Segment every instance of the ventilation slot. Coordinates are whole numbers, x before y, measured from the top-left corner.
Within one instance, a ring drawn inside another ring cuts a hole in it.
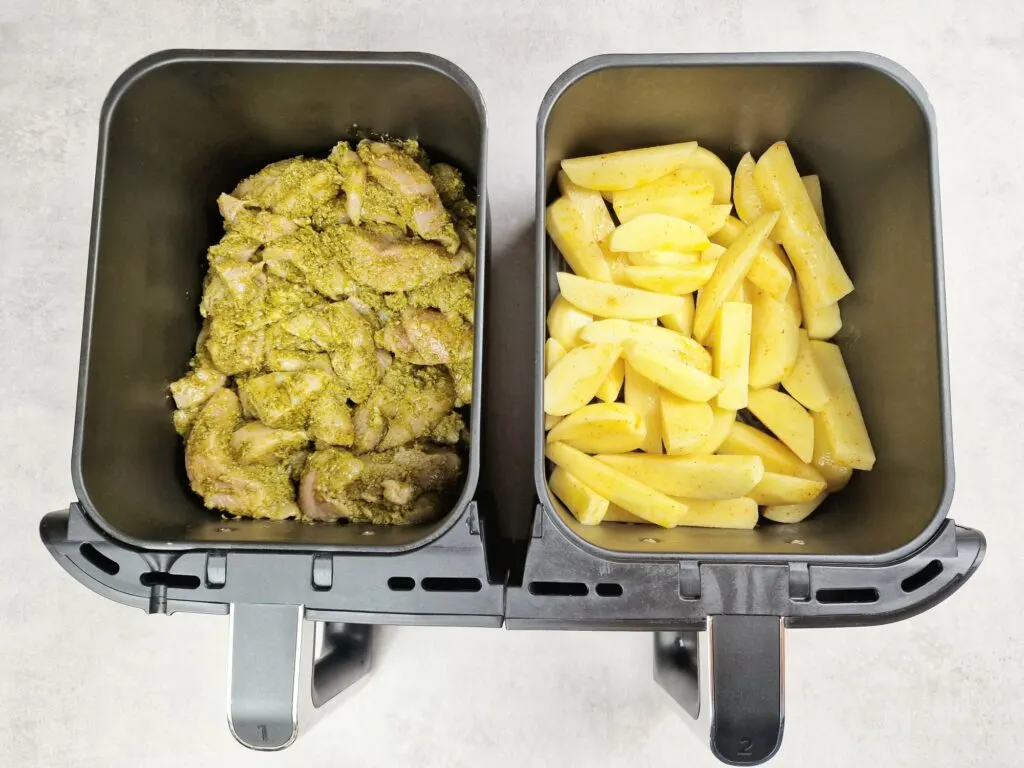
[[[605,597],[621,597],[623,593],[623,589],[621,585],[617,583],[600,583],[595,586],[595,591],[598,596]]]
[[[873,588],[825,588],[816,591],[816,600],[823,604],[861,604],[878,602],[879,596],[877,589]]]
[[[91,564],[98,569],[109,575],[114,576],[119,572],[120,568],[119,564],[99,551],[96,547],[88,543],[82,543],[79,548],[80,554]]]
[[[901,588],[906,593],[911,593],[923,587],[940,575],[943,571],[943,567],[941,562],[937,560],[933,560],[915,574],[908,577],[901,582]]]
[[[434,577],[422,578],[420,584],[423,590],[429,592],[479,592],[482,588],[482,584],[480,580],[475,578]]]
[[[535,581],[530,583],[528,587],[530,594],[537,596],[566,597],[580,597],[587,596],[589,591],[587,585],[579,582]]]
[[[140,577],[140,583],[145,587],[163,586],[167,588],[192,590],[199,588],[201,581],[198,576],[183,574],[175,574],[166,572],[153,571],[144,573]]]
[[[396,577],[388,578],[388,586],[391,591],[402,592],[412,591],[415,587],[415,580],[410,577]]]

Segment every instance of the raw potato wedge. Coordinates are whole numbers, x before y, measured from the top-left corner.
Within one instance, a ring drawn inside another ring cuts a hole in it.
[[[603,317],[627,319],[650,319],[678,311],[682,303],[682,297],[650,292],[625,286],[591,280],[568,273],[558,272],[557,277],[561,294],[573,305],[584,311]]]
[[[719,408],[735,411],[747,407],[752,318],[752,308],[750,304],[735,302],[726,302],[722,306],[715,323],[712,345],[712,373],[723,383],[723,389],[717,396],[716,403]]]
[[[807,331],[799,329],[800,347],[796,363],[791,372],[781,381],[782,385],[790,395],[806,408],[813,411],[820,411],[827,403],[830,397],[829,391],[813,356]]]
[[[765,472],[759,483],[748,493],[749,497],[755,500],[759,505],[776,505],[805,503],[814,499],[827,489],[824,481],[816,481],[803,478],[769,472]]]
[[[724,247],[713,243],[699,255],[702,262],[712,261],[717,263],[718,259],[728,250]]]
[[[712,369],[712,359],[707,350],[691,338],[673,330],[652,325],[646,325],[630,321],[610,319],[595,322],[583,330],[580,337],[583,341],[606,343],[624,343],[629,340],[657,345],[681,355],[687,362],[705,372],[710,373]]]
[[[691,158],[697,148],[696,141],[609,153],[563,160],[560,167],[573,182],[585,188],[600,191],[615,191],[629,189],[647,184],[685,165]]]
[[[688,527],[700,527],[746,529],[753,529],[758,521],[758,505],[749,497],[723,500],[679,499],[688,506],[688,514],[682,525]],[[645,523],[645,521],[615,505],[610,505],[603,522],[638,523]]]
[[[596,493],[584,484],[576,477],[561,467],[556,466],[549,479],[549,488],[581,524],[588,525],[598,525],[605,517],[609,507],[609,501]]]
[[[766,519],[781,523],[797,523],[802,521],[815,511],[828,496],[828,492],[826,490],[810,501],[796,504],[773,505],[765,507],[763,515]]]
[[[779,383],[792,372],[798,358],[800,337],[799,331],[787,306],[762,291],[757,291],[752,298],[752,327],[749,378],[750,388],[763,389]]]
[[[733,181],[733,203],[736,209],[738,217],[746,224],[750,224],[764,213],[764,203],[754,181],[753,174],[755,162],[751,154],[747,152],[738,163]]]
[[[609,507],[602,522],[632,523],[630,524],[647,524],[647,521],[633,514],[614,504],[609,504]]]
[[[876,458],[856,395],[840,350],[835,344],[821,341],[811,341],[811,347],[814,358],[830,392],[830,400],[821,412],[825,434],[832,447],[832,458],[836,464],[854,469],[871,470]]]
[[[624,380],[624,372],[625,362],[623,358],[619,358],[613,366],[609,374],[599,388],[595,396],[604,402],[609,403],[616,401],[622,388]]]
[[[554,366],[565,356],[567,350],[556,338],[550,337],[545,341],[545,373],[549,373]]]
[[[700,212],[686,215],[685,218],[700,227],[709,237],[720,231],[725,224],[731,212],[732,208],[731,204],[716,204],[712,205]]]
[[[823,231],[827,231],[824,213],[822,192],[820,178],[815,174],[800,177],[802,181],[810,199],[811,204],[817,216],[820,225]]]
[[[824,482],[821,474],[808,464],[804,463],[789,449],[779,441],[755,428],[741,422],[737,421],[733,424],[731,431],[718,450],[719,454],[732,455],[755,455],[762,459],[767,472],[794,476],[818,482]]]
[[[715,262],[702,262],[695,265],[661,266],[633,266],[626,268],[625,273],[628,280],[637,287],[656,292],[677,295],[689,294],[701,288],[711,277],[715,269]]]
[[[614,252],[631,252],[656,250],[693,251],[702,251],[711,244],[702,228],[682,218],[658,213],[651,213],[638,216],[616,228],[609,237],[608,242],[609,249]]]
[[[792,397],[782,392],[772,389],[750,390],[747,409],[803,462],[810,463],[813,457],[814,435],[814,425],[810,414]]]
[[[778,219],[778,213],[770,213],[763,216],[747,228],[719,259],[714,273],[709,281],[700,292],[696,306],[694,322],[694,337],[704,343],[710,334],[715,317],[722,305],[732,294],[745,276],[765,239]]]
[[[853,290],[853,285],[821,225],[786,143],[778,141],[762,155],[754,168],[754,179],[768,209],[782,212],[774,233],[782,243],[795,269],[804,292],[803,301],[805,309],[833,304]]]
[[[624,401],[645,423],[645,437],[640,447],[645,453],[658,454],[663,453],[663,445],[661,429],[660,389],[657,385],[641,375],[626,362],[624,384]]]
[[[548,414],[544,414],[544,427],[545,431],[549,431],[551,429],[561,421],[565,417]]]
[[[625,510],[649,522],[668,528],[681,524],[687,516],[687,506],[600,461],[562,443],[553,443],[546,446],[545,455],[554,463],[574,475],[585,485],[601,496]]]
[[[730,433],[736,419],[736,411],[724,409],[712,405],[713,423],[706,440],[690,452],[695,455],[709,455],[715,453],[719,449]]]
[[[659,319],[664,326],[681,334],[688,337],[692,335],[693,327],[693,320],[695,309],[695,302],[692,294],[681,297],[684,301],[682,307],[672,314],[662,315]]]
[[[612,205],[620,222],[625,223],[638,216],[649,213],[658,213],[683,217],[700,213],[709,207],[712,203],[714,191],[711,179],[704,172],[691,169],[679,169],[641,187],[612,193]]]
[[[600,193],[580,186],[571,181],[564,171],[559,171],[557,181],[561,194],[566,197],[581,215],[585,224],[587,234],[594,242],[602,243],[615,228],[615,224]]]
[[[626,254],[631,265],[638,266],[691,266],[699,264],[702,260],[702,254],[695,252],[680,252],[660,250],[658,251],[645,251]]]
[[[621,346],[617,344],[584,344],[569,351],[552,369],[546,376],[544,382],[544,412],[554,415],[565,416],[589,403],[621,354]]]
[[[833,304],[816,307],[805,308],[803,315],[804,326],[810,338],[816,340],[828,340],[837,334],[842,327],[842,320],[839,304]],[[802,287],[800,291],[801,301],[803,297]]]
[[[547,315],[547,327],[550,337],[555,338],[566,351],[581,344],[580,331],[594,320],[593,315],[578,308],[563,296],[557,296],[552,304]]]
[[[843,489],[849,482],[853,473],[852,469],[836,464],[833,459],[834,449],[829,440],[822,415],[815,412],[812,416],[815,430],[814,453],[812,465],[825,480],[831,493]]]
[[[759,252],[751,265],[747,278],[750,282],[777,300],[783,301],[792,286],[793,280],[792,275],[784,262],[785,258],[778,246],[773,243],[767,243]]]
[[[656,344],[627,340],[624,346],[627,363],[643,376],[680,397],[686,399],[699,402],[706,402],[716,395],[722,388],[722,382],[688,362],[686,358],[677,352]]]
[[[730,499],[745,496],[760,483],[765,472],[762,460],[756,456],[654,456],[639,454],[601,454],[595,458],[642,483],[671,496],[710,500]]]
[[[709,404],[684,400],[664,390],[661,394],[661,410],[662,438],[666,454],[685,454],[690,453],[707,439],[713,425],[713,413]]]
[[[683,167],[701,170],[711,178],[714,188],[714,204],[731,204],[732,186],[732,175],[727,165],[715,154],[706,148],[698,146],[684,163]]]
[[[624,271],[630,264],[627,253],[614,253],[609,251],[604,247],[605,255],[612,277],[612,281],[617,284],[624,285],[631,285],[625,276]]]
[[[611,273],[603,252],[586,225],[582,215],[567,197],[560,197],[548,207],[546,217],[546,229],[553,242],[574,272],[585,277],[611,283]]]
[[[624,453],[638,449],[646,436],[645,422],[625,403],[599,403],[584,406],[568,415],[548,433],[547,442],[563,442],[585,453]]]

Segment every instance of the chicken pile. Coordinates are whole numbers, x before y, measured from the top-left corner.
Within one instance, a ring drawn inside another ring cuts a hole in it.
[[[417,142],[389,140],[338,143],[326,160],[298,157],[271,164],[217,200],[227,233],[208,252],[209,266],[200,307],[204,321],[188,374],[169,386],[175,402],[174,425],[185,440],[185,462],[190,484],[207,506],[236,516],[409,525],[435,519],[447,510],[459,488],[468,433],[460,410],[472,400],[476,208],[457,169],[442,163],[431,164]]]

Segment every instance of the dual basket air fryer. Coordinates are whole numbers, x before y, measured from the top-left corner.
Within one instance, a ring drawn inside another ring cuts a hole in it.
[[[480,93],[466,74],[442,58],[417,54],[175,51],[158,54],[133,65],[113,86],[102,112],[72,470],[78,501],[42,519],[41,537],[59,563],[81,583],[113,600],[156,613],[187,612],[231,614],[230,728],[241,743],[257,749],[284,748],[340,693],[370,669],[374,624],[447,625],[544,629],[644,630],[653,632],[655,678],[686,712],[716,755],[729,764],[756,764],[771,758],[782,740],[784,627],[865,625],[903,619],[945,599],[977,568],[985,552],[983,535],[947,519],[953,486],[935,128],[922,86],[893,62],[866,54],[679,54],[597,57],[574,66],[553,84],[540,107],[537,140],[534,468],[538,501],[529,546],[498,537],[500,510],[485,493],[488,464],[480,439],[489,394],[483,369],[488,235],[486,118]],[[802,165],[825,179],[828,226],[859,289],[843,302],[844,328],[840,338],[880,460],[804,523],[745,531],[686,528],[639,533],[634,526],[580,526],[547,490],[541,393],[545,313],[555,294],[560,257],[545,235],[544,211],[561,158],[696,138],[728,161],[785,137]],[[167,385],[183,372],[196,338],[203,267],[197,256],[216,238],[221,223],[208,203],[238,179],[281,157],[322,153],[356,124],[398,136],[412,136],[468,173],[479,189],[476,343],[468,475],[459,502],[442,521],[414,527],[308,525],[286,521],[221,519],[202,507],[185,477],[180,439],[171,424]]]

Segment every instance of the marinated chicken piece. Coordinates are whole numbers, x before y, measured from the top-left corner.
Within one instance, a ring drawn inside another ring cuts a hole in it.
[[[458,202],[465,199],[465,183],[459,171],[452,166],[445,163],[436,163],[430,167],[430,176],[433,184],[442,202],[446,207],[450,208]]]
[[[451,412],[440,421],[433,429],[430,434],[430,438],[435,442],[448,445],[457,445],[462,439],[468,439],[468,431],[461,415],[456,412]]]
[[[361,141],[357,148],[358,156],[366,166],[369,179],[375,182],[389,195],[390,203],[401,215],[401,219],[410,230],[424,239],[440,242],[451,254],[457,252],[460,242],[450,215],[445,209],[428,173],[414,160],[406,154],[382,142]]]
[[[346,211],[349,218],[354,225],[359,225],[362,220],[361,212],[367,176],[366,168],[357,154],[353,151],[348,142],[341,141],[330,152],[329,161],[337,168],[342,180],[341,186],[345,194]]]
[[[355,285],[346,274],[332,241],[326,239],[320,232],[303,227],[298,232],[278,239],[264,248],[262,253],[268,272],[293,282],[305,282],[329,299],[337,300],[353,289]]]
[[[341,176],[335,166],[325,160],[315,160],[297,157],[269,164],[256,174],[241,181],[231,195],[259,208],[291,218],[307,218],[312,216],[318,208],[337,198],[341,187]]]
[[[235,456],[242,464],[273,464],[288,463],[294,454],[303,451],[309,443],[309,436],[303,430],[274,429],[258,421],[251,421],[238,428],[232,433],[230,445]]]
[[[311,218],[311,224],[317,231],[322,231],[331,227],[339,226],[351,223],[346,201],[339,196],[330,202],[315,209]]]
[[[187,437],[193,424],[201,409],[202,405],[197,405],[192,407],[183,409],[176,409],[173,413],[173,422],[175,430],[181,437]]]
[[[258,518],[281,519],[298,516],[300,510],[295,502],[294,490],[288,467],[279,465],[241,465],[236,462],[231,451],[232,435],[242,422],[241,407],[237,396],[229,389],[222,389],[214,394],[205,404],[193,424],[186,441],[185,458],[186,470],[193,490],[202,497],[206,506],[238,515]]]
[[[208,331],[202,349],[216,368],[227,375],[237,375],[257,371],[263,366],[266,348],[264,331],[259,328],[253,328],[249,325],[236,323],[230,318],[211,317],[206,325]]]
[[[331,379],[329,375],[313,371],[302,371],[289,373],[281,372],[270,373],[237,381],[239,396],[246,416],[257,419],[270,427],[282,429],[301,429],[306,426],[312,404]]]
[[[446,314],[455,314],[470,324],[474,322],[474,296],[475,290],[472,280],[464,273],[450,275],[411,291],[407,294],[409,306],[420,308],[435,308]]]
[[[374,335],[378,345],[392,352],[400,359],[419,365],[439,365],[460,361],[471,357],[473,346],[473,328],[455,316],[449,317],[436,309],[413,309],[404,310],[399,317]]]
[[[473,361],[471,356],[470,358],[448,364],[447,369],[453,381],[455,390],[455,406],[460,407],[472,403],[473,385]]]
[[[198,367],[192,370],[183,377],[170,385],[170,389],[176,405],[180,409],[186,409],[203,403],[215,392],[225,386],[227,379],[226,375],[220,371],[213,368]]]
[[[263,323],[272,324],[305,310],[326,306],[327,302],[321,294],[305,283],[299,282],[292,282],[270,273],[266,278],[266,288],[261,306],[253,309],[254,314],[261,314]],[[256,326],[261,322],[254,317],[251,322]]]
[[[241,234],[264,244],[294,232],[298,229],[298,224],[289,218],[267,211],[252,209],[243,201],[226,194],[221,194],[218,200],[218,205],[225,222],[225,228],[228,232]]]
[[[435,281],[446,275],[464,271],[471,265],[466,253],[460,252],[453,256],[447,253],[441,246],[414,238],[400,238],[387,236],[361,228],[347,226],[323,233],[337,243],[337,250],[347,273],[357,282],[378,292],[393,292],[410,290]]]
[[[262,302],[266,286],[266,277],[260,264],[223,260],[211,263],[204,282],[204,289],[199,312],[205,317],[217,315],[223,317],[252,314]]]
[[[359,453],[396,447],[425,436],[453,409],[455,401],[455,387],[449,374],[440,367],[417,367],[396,361],[389,368],[369,399],[359,405],[353,416],[355,432],[355,449]]]
[[[466,223],[475,229],[477,222],[477,205],[469,200],[463,199],[453,204],[452,210],[459,223]]]
[[[216,245],[210,247],[207,252],[209,263],[223,261],[249,262],[261,246],[260,242],[239,232],[227,232]]]
[[[375,229],[391,236],[405,236],[407,232],[406,218],[401,209],[398,197],[370,177],[365,184],[361,213],[363,223],[376,225]]]
[[[313,520],[346,520],[359,523],[392,524],[413,524],[431,521],[445,512],[446,500],[444,492],[452,490],[460,475],[461,461],[457,453],[450,449],[437,447],[411,447],[358,456],[337,448],[317,451],[307,460],[299,491],[300,504],[304,517]]]
[[[311,352],[296,350],[287,350],[271,349],[267,352],[265,365],[270,371],[291,372],[307,370],[320,371],[330,374],[334,374],[329,355],[322,352]]]
[[[351,410],[345,399],[340,393],[337,386],[330,386],[315,399],[311,407],[309,417],[309,432],[319,445],[324,444],[340,446],[351,446],[354,441],[354,430]]]

